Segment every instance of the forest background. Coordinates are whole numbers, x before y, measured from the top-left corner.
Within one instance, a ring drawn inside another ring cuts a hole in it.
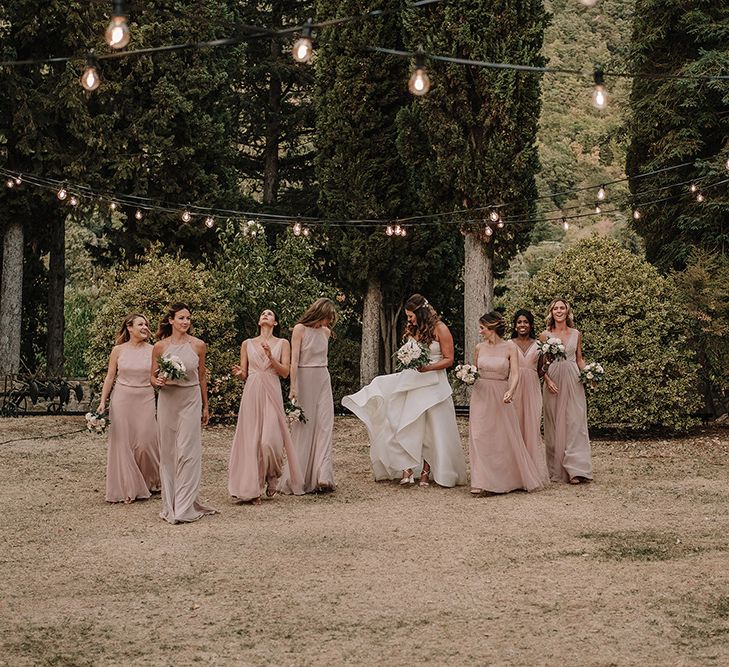
[[[250,40],[233,47],[104,61],[102,87],[90,96],[78,85],[79,63],[1,69],[0,155],[4,169],[87,185],[106,197],[84,200],[76,209],[59,205],[54,193],[23,184],[0,192],[0,215],[4,244],[0,344],[5,373],[21,371],[101,380],[117,324],[128,310],[143,311],[155,324],[170,299],[190,301],[198,334],[210,343],[211,406],[218,417],[235,414],[241,386],[228,374],[242,339],[254,334],[259,310],[274,306],[286,331],[313,299],[324,294],[340,302],[343,317],[329,354],[336,401],[379,372],[387,372],[403,326],[402,303],[414,291],[425,293],[455,333],[458,360],[470,358],[480,312],[495,305],[509,316],[518,306],[533,309],[539,322],[552,295],[572,300],[587,358],[607,366],[607,379],[588,404],[592,426],[680,430],[726,412],[729,389],[729,316],[725,172],[729,87],[726,82],[609,78],[609,106],[600,113],[589,104],[593,83],[583,75],[528,75],[429,63],[434,89],[422,100],[407,95],[409,61],[363,50],[372,44],[504,62],[611,71],[720,74],[729,71],[729,11],[700,3],[603,0],[590,9],[574,0],[544,2],[463,2],[416,9],[399,2],[381,3],[389,14],[317,33],[314,64],[296,64],[290,56],[291,36]],[[365,3],[323,0],[255,5],[179,1],[173,9],[128,2],[134,48],[219,38],[246,24],[280,27],[368,11]],[[0,10],[0,49],[3,59],[40,58],[98,44],[109,12],[106,2],[76,3],[20,0]],[[292,233],[297,217],[397,219],[438,213],[438,224],[407,223],[408,237],[387,237],[384,224],[368,227],[312,226],[308,237]],[[198,214],[187,224],[174,214],[125,206],[109,210],[116,193],[191,206],[248,211],[250,215],[218,216],[210,229]],[[452,212],[517,200],[528,203],[503,207],[505,228],[489,227],[475,215]],[[624,177],[683,163],[686,168],[627,182]],[[693,181],[711,186],[701,206],[687,190]],[[22,326],[16,355],[6,331],[19,316]],[[21,294],[13,301],[14,268],[22,264]],[[597,185],[605,183],[609,195],[595,215]],[[285,225],[265,221],[270,213],[286,216]]]

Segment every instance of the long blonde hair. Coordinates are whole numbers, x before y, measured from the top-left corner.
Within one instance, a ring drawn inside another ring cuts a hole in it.
[[[297,322],[305,326],[312,326],[325,319],[328,320],[330,329],[335,326],[337,319],[336,305],[331,299],[323,297],[318,299],[306,309]]]
[[[556,303],[560,302],[564,303],[567,309],[566,325],[569,327],[574,327],[574,317],[571,305],[567,300],[561,297],[559,297],[552,300],[548,307],[545,319],[547,330],[552,330],[556,324],[552,314],[552,311]]]
[[[129,333],[129,329],[137,318],[142,318],[149,329],[149,323],[147,319],[144,315],[137,313],[131,313],[124,318],[118,330],[115,342],[116,345],[122,344],[128,342],[131,337]]]

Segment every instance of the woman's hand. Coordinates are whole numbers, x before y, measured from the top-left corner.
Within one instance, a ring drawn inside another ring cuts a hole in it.
[[[272,359],[272,354],[270,346],[267,342],[263,342],[262,341],[261,346],[266,357],[270,360]]]
[[[232,374],[237,377],[244,381],[247,379],[247,374],[243,372],[242,368],[238,365],[234,365],[231,370]]]
[[[429,365],[423,365],[425,366],[418,367],[417,370],[419,373],[429,372],[431,369]]]
[[[511,403],[513,398],[513,393],[511,390],[507,390],[504,395],[503,397],[503,401],[506,405],[507,404]]]
[[[203,427],[207,426],[209,421],[209,410],[207,406],[205,406],[202,410],[202,416],[201,420],[202,424]]]
[[[105,403],[107,402],[103,401],[105,402],[100,402],[96,410],[97,414],[104,414],[105,408]]]
[[[545,374],[545,385],[546,385],[549,392],[555,395],[557,395],[559,392],[557,385],[547,376]]]
[[[152,379],[152,385],[159,388],[165,386],[167,383],[167,377],[162,375],[158,375],[153,378]]]

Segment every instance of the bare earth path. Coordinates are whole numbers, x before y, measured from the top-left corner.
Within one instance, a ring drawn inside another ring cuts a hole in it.
[[[706,431],[680,440],[594,441],[596,482],[585,487],[553,486],[544,492],[472,499],[467,489],[407,488],[370,481],[366,433],[353,417],[336,420],[335,465],[340,487],[334,495],[277,498],[260,506],[232,506],[226,492],[227,457],[233,429],[217,426],[206,431],[202,498],[223,512],[190,525],[170,526],[158,519],[159,498],[124,506],[104,503],[104,439],[82,433],[44,440],[6,441],[81,429],[83,418],[0,420],[0,590],[0,665],[228,665],[403,664],[408,663],[526,665],[728,665],[729,661],[729,442],[727,431]]]

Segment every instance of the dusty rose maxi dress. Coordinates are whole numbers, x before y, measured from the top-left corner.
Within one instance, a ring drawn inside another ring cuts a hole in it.
[[[163,507],[160,517],[172,524],[195,521],[207,514],[213,514],[217,511],[198,502],[198,494],[201,481],[202,467],[202,428],[201,424],[202,404],[198,372],[199,357],[188,342],[180,345],[170,345],[165,353],[166,358],[175,355],[181,359],[186,369],[186,375],[183,379],[172,381],[160,389],[158,401],[158,427],[160,447],[160,467]]]
[[[572,328],[570,335],[565,344],[566,359],[554,362],[549,367],[547,373],[557,386],[559,393],[555,395],[548,391],[546,383],[543,390],[544,406],[544,432],[548,466],[551,479],[557,482],[566,482],[573,477],[592,479],[591,447],[588,433],[586,400],[584,388],[579,379],[579,369],[576,362],[576,354],[579,331]],[[549,336],[554,336],[552,332],[544,332]]]
[[[301,406],[307,419],[306,423],[297,422],[292,425],[291,432],[296,461],[303,479],[303,493],[309,493],[321,486],[334,487],[335,483],[332,456],[332,438],[334,422],[333,400],[330,376],[327,365],[328,337],[324,328],[305,327],[300,349],[297,378],[298,402]],[[288,461],[280,479],[280,490],[285,493],[296,493]]]
[[[515,343],[520,355],[520,378],[514,395],[513,402],[516,409],[521,433],[528,451],[545,485],[549,483],[550,479],[547,467],[545,448],[541,433],[542,411],[542,392],[537,367],[539,359],[539,351],[535,340],[525,354]]]
[[[471,486],[488,492],[503,493],[519,489],[531,491],[545,486],[539,471],[530,457],[519,428],[517,412],[513,403],[503,403],[503,397],[508,388],[509,366],[508,352],[513,342],[500,342],[492,347],[485,344],[480,345],[477,364],[480,377],[476,382],[471,396],[469,422],[469,444],[471,464]]]
[[[284,409],[279,375],[275,371],[270,361],[256,342],[249,339],[246,343],[248,363],[248,376],[241,400],[236,430],[230,454],[228,488],[230,495],[244,501],[259,498],[267,484],[269,492],[276,490],[283,466],[285,450],[289,463],[289,486],[295,494],[303,494],[303,483],[296,459]],[[278,340],[271,349],[273,357],[280,362],[283,348],[283,340]]]
[[[152,356],[152,346],[148,344],[136,347],[126,344],[121,347],[117,365],[117,375],[110,403],[110,417],[106,477],[106,501],[111,502],[149,498],[152,492],[160,490],[159,454],[154,391],[151,385],[149,374]]]

